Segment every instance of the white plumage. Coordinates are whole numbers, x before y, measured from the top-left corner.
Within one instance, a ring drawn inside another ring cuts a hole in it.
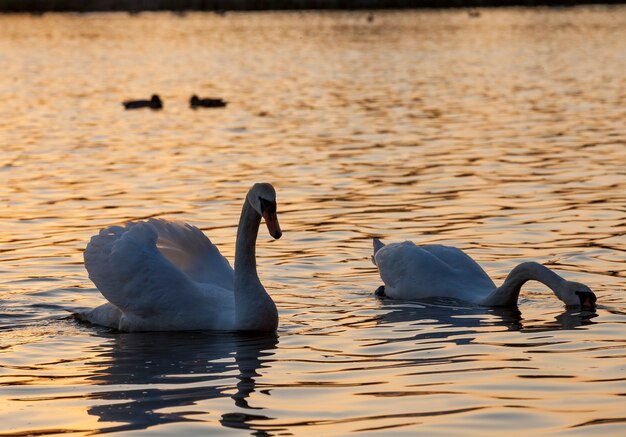
[[[516,306],[522,285],[529,280],[536,280],[548,286],[560,300],[569,306],[581,306],[587,309],[594,309],[596,297],[586,285],[571,281],[567,281],[548,268],[535,262],[525,262],[518,265],[511,271],[502,285],[497,287],[484,270],[473,259],[458,248],[440,245],[417,245],[409,241],[384,245],[379,239],[374,239],[374,252],[372,258],[385,285],[379,290],[378,294],[397,299],[415,300],[436,297],[452,298],[470,303],[489,306]]]
[[[238,330],[271,331],[277,328],[278,317],[275,305],[263,287],[256,272],[255,243],[262,215],[273,237],[280,238],[281,233],[276,216],[275,190],[268,184],[255,184],[246,196],[238,229],[235,262],[237,273],[212,242],[197,228],[188,224],[155,219],[106,228],[92,238],[84,253],[85,266],[91,279],[108,302],[94,309],[78,314],[83,320],[125,331],[210,330]]]

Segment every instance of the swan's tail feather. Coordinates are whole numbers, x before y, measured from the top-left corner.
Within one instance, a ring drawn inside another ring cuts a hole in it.
[[[71,314],[71,318],[81,323],[91,323],[115,329],[118,329],[122,313],[117,307],[110,303],[106,303],[91,310],[78,311]]]
[[[373,254],[371,257],[372,262],[374,265],[378,265],[376,263],[375,256],[378,251],[379,250],[383,247],[385,246],[380,239],[374,237],[373,242]]]

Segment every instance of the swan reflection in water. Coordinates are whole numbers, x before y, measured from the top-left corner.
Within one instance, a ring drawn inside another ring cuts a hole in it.
[[[98,432],[114,432],[145,429],[158,425],[175,422],[195,421],[194,416],[208,413],[205,408],[193,406],[202,401],[219,398],[232,398],[235,406],[242,409],[257,409],[249,405],[249,397],[254,392],[260,369],[270,365],[279,339],[275,335],[251,336],[239,334],[196,332],[176,332],[172,333],[137,333],[113,334],[113,343],[90,364],[104,367],[91,378],[96,387],[113,386],[110,391],[97,391],[90,397],[103,401],[87,410],[90,415],[98,416],[100,422],[109,422],[111,426],[100,428]],[[184,406],[192,407],[182,412]],[[163,411],[174,408],[176,412]]]
[[[414,322],[422,326],[432,326],[434,329],[420,330],[410,338],[418,339],[422,336],[432,339],[440,338],[458,342],[458,344],[469,342],[473,339],[463,338],[454,339],[454,334],[478,334],[482,332],[477,328],[504,327],[508,331],[530,331],[537,332],[570,329],[574,329],[595,323],[591,320],[597,316],[596,312],[577,309],[566,309],[555,316],[553,320],[524,319],[518,307],[494,307],[472,306],[453,299],[441,298],[426,299],[418,301],[406,301],[380,298],[381,309],[389,311],[378,317],[377,325],[389,325]],[[453,334],[450,329],[456,330]]]

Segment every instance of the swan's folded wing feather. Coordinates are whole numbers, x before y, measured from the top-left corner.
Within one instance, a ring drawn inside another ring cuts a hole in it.
[[[201,230],[194,226],[186,223],[159,219],[150,219],[148,223],[158,236],[156,244],[161,253],[171,262],[195,281],[205,283],[214,284],[227,289],[233,290],[234,272],[228,260],[221,254],[219,250]]]
[[[478,287],[479,290],[486,290],[495,289],[495,285],[483,268],[472,258],[464,252],[456,247],[440,245],[423,245],[422,248],[435,256],[456,272],[458,272],[458,276],[464,278],[465,284],[465,288],[472,287]]]
[[[385,290],[386,294],[392,297],[399,298],[418,299],[432,297],[443,297],[454,298],[470,302],[479,302],[484,295],[496,287],[481,267],[465,253],[457,248],[439,245],[427,245],[419,246],[409,241],[400,243],[392,243],[379,250],[376,255],[376,259],[381,277],[387,286]]]
[[[91,279],[107,300],[127,314],[132,314],[139,317],[148,317],[165,312],[170,308],[180,307],[182,303],[195,301],[198,291],[197,286],[187,275],[165,258],[156,247],[157,233],[145,222],[130,223],[125,227],[115,226],[104,229],[97,235],[92,238],[84,253],[85,266]]]

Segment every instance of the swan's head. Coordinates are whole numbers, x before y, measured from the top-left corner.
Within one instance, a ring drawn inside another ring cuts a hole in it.
[[[581,307],[582,310],[595,311],[596,305],[596,297],[589,287],[581,283],[570,281],[564,281],[558,288],[556,293],[560,300],[562,300],[567,306],[576,307]]]
[[[247,196],[247,200],[250,204],[264,219],[270,234],[273,238],[278,239],[282,236],[282,232],[277,217],[276,193],[274,187],[268,183],[256,183],[250,190]]]

